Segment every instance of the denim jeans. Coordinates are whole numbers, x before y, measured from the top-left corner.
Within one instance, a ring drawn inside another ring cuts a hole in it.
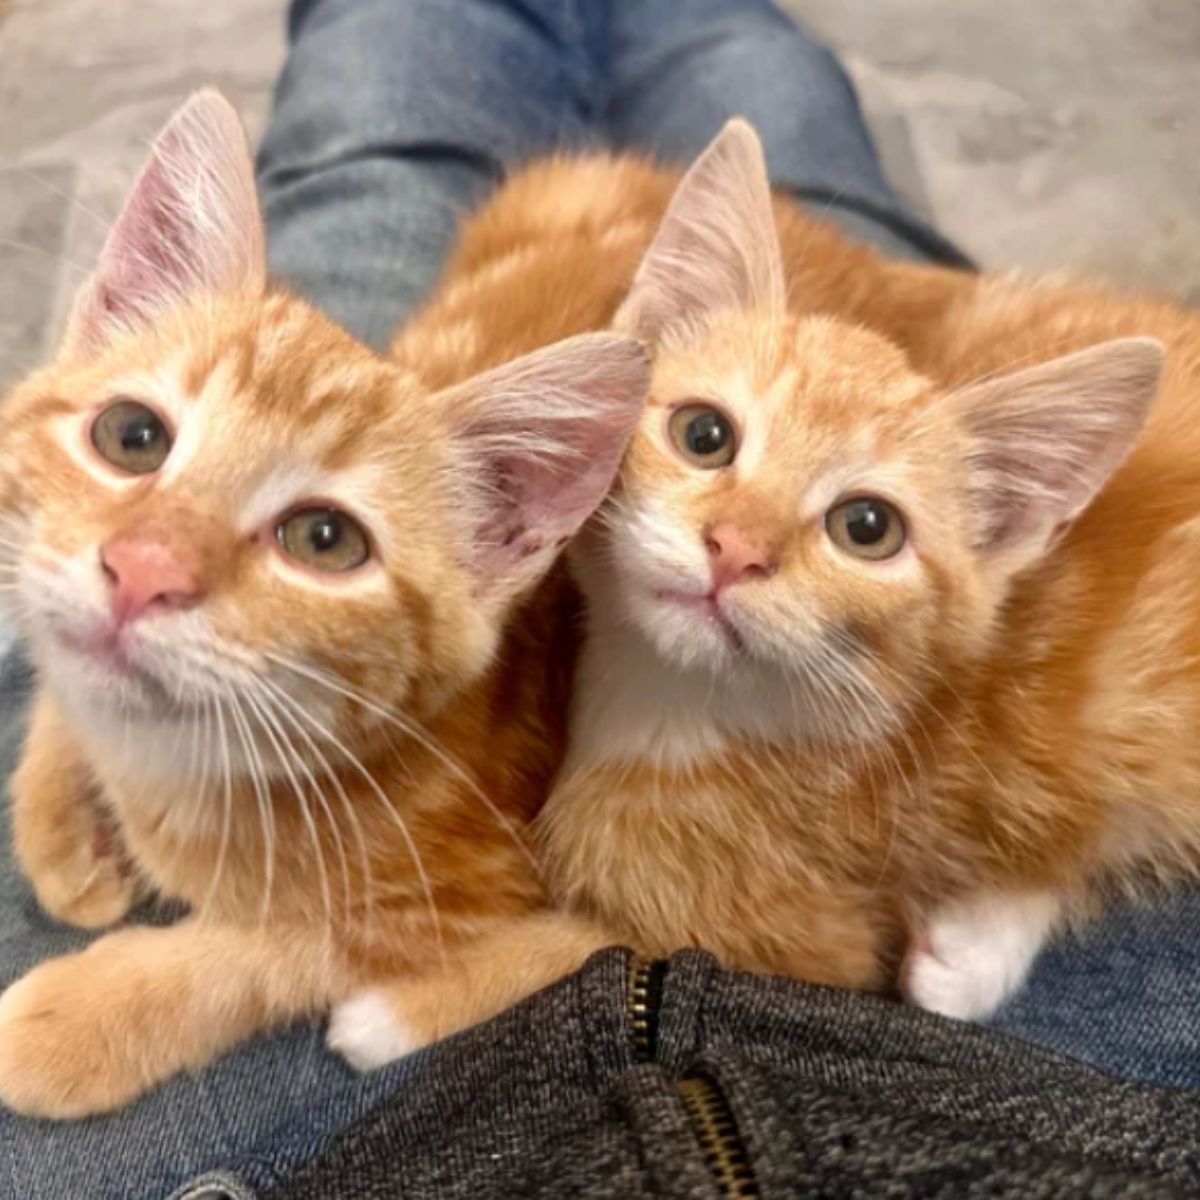
[[[849,83],[836,61],[764,0],[297,0],[291,14],[292,47],[259,163],[272,270],[367,340],[379,345],[432,284],[458,219],[485,197],[511,163],[562,147],[601,143],[648,148],[685,162],[735,113],[750,117],[762,133],[774,178],[859,236],[898,256],[956,261],[955,251],[909,215],[883,179]],[[324,1051],[319,1028],[303,1027],[256,1039],[196,1075],[178,1078],[117,1115],[61,1126],[0,1113],[0,1200],[147,1198],[203,1194],[198,1179],[216,1171],[230,1196],[265,1191],[311,1158],[323,1142],[404,1083],[406,1064],[361,1079]],[[1152,913],[1118,912],[1079,945],[1067,944],[1046,955],[1029,990],[1000,1017],[1002,1027],[1133,1077],[1200,1086],[1192,997],[1197,953],[1187,934],[1200,925],[1200,900],[1184,895]],[[86,936],[56,926],[40,913],[13,863],[6,828],[0,837],[0,987],[39,960],[81,946]],[[19,746],[30,681],[18,651],[0,665],[0,777],[8,777]]]
[[[907,213],[882,176],[851,86],[837,61],[764,0],[295,0],[291,18],[292,47],[259,161],[272,270],[368,342],[381,345],[432,284],[460,217],[480,203],[512,164],[555,150],[604,143],[652,150],[667,160],[688,163],[732,114],[752,119],[762,135],[775,182],[810,198],[846,227],[900,257],[960,260],[955,250]]]

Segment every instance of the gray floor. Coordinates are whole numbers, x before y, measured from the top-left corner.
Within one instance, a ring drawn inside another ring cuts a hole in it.
[[[924,199],[939,226],[988,265],[1081,271],[1118,281],[1173,291],[1200,301],[1200,4],[1193,0],[794,0],[786,5],[843,52],[859,87],[893,178]]]
[[[97,256],[106,229],[157,130],[187,93],[209,82],[222,89],[237,106],[256,135],[265,122],[273,80],[282,58],[284,0],[8,0],[0,0],[0,386],[48,355],[74,287]]]
[[[892,177],[948,232],[987,266],[1065,267],[1200,298],[1200,7],[1196,0],[1089,0],[1089,4],[1031,0],[783,0],[844,53],[857,79]],[[10,0],[0,0],[0,385],[47,354],[71,290],[91,261],[148,140],[184,94],[203,83],[215,83],[232,97],[255,131],[260,130],[282,51],[282,0]]]

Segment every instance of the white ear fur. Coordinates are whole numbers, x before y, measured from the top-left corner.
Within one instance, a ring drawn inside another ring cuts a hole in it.
[[[217,92],[208,89],[195,94],[173,116],[153,146],[151,154],[103,248],[97,268],[76,297],[64,342],[67,351],[87,354],[100,348],[115,334],[136,329],[192,294],[248,286],[261,287],[265,280],[264,239],[250,153],[242,125],[232,106]]]
[[[740,118],[729,121],[680,182],[655,237],[640,266],[628,296],[615,317],[613,328],[651,342],[687,335],[720,311],[759,308],[781,311],[786,303],[782,259],[761,143],[752,126]]]
[[[638,341],[612,334],[588,334],[565,340],[470,379],[436,399],[439,408],[457,415],[455,477],[464,500],[468,560],[477,574],[479,592],[508,596],[535,582],[550,568],[561,548],[604,499],[614,479],[628,441],[641,417],[650,377],[647,356]]]
[[[1004,571],[1015,571],[1040,556],[1060,528],[1083,511],[1130,452],[1154,403],[1164,360],[1164,346],[1149,337],[1115,340],[995,379],[969,386],[950,398],[973,441],[966,461],[976,549],[996,557]]]

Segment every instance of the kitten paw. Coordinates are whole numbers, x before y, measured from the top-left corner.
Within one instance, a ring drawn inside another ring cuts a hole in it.
[[[331,1016],[326,1040],[329,1048],[346,1059],[351,1066],[360,1071],[373,1070],[407,1055],[423,1046],[424,1042],[403,1026],[385,992],[378,990],[367,990],[358,993],[335,1007]]]
[[[37,874],[32,881],[39,904],[47,914],[64,923],[86,929],[102,929],[116,924],[126,916],[140,898],[140,890],[136,880],[117,854],[95,855],[89,847],[81,847],[65,862],[60,861],[54,868]]]
[[[925,948],[915,948],[909,953],[903,968],[903,993],[910,1002],[929,1011],[958,1020],[975,1021],[984,1019],[997,1009],[1007,997],[1009,988],[1006,980],[985,952],[977,955],[968,950],[950,951],[947,958],[940,957],[948,952],[944,949],[936,952]]]
[[[44,822],[36,831],[28,828],[21,844],[21,860],[42,909],[58,921],[82,928],[99,929],[119,923],[142,897],[143,890],[136,874],[127,860],[119,834],[89,800],[83,799],[55,810],[56,820]]]
[[[901,970],[901,988],[906,998],[918,1006],[954,1019],[977,1021],[990,1016],[1022,985],[1059,912],[1059,903],[1055,897],[1040,893],[1021,897],[991,895],[948,906],[936,914],[910,949]]]
[[[11,985],[0,997],[0,1103],[27,1116],[61,1119],[82,1117],[118,1108],[144,1090],[134,1064],[123,1059],[109,1042],[89,1000],[88,973],[79,969],[79,954],[45,962]]]

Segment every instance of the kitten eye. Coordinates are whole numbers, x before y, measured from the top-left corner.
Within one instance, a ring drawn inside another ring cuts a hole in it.
[[[164,464],[172,445],[172,439],[162,419],[150,408],[134,400],[120,400],[101,411],[91,427],[91,441],[94,448],[108,463],[129,474],[141,475],[155,472]]]
[[[837,504],[826,513],[825,524],[829,537],[842,550],[858,558],[876,561],[887,559],[898,553],[905,543],[907,535],[903,519],[897,509],[886,501],[872,497],[860,497]]]
[[[366,535],[359,524],[346,514],[328,507],[313,507],[292,512],[276,529],[276,539],[288,555],[307,566],[329,573],[348,571],[360,566],[371,556]]]
[[[670,417],[668,427],[672,442],[683,457],[694,465],[707,469],[715,469],[729,465],[736,458],[737,447],[734,427],[729,418],[718,409],[707,405],[693,404],[678,408]]]

